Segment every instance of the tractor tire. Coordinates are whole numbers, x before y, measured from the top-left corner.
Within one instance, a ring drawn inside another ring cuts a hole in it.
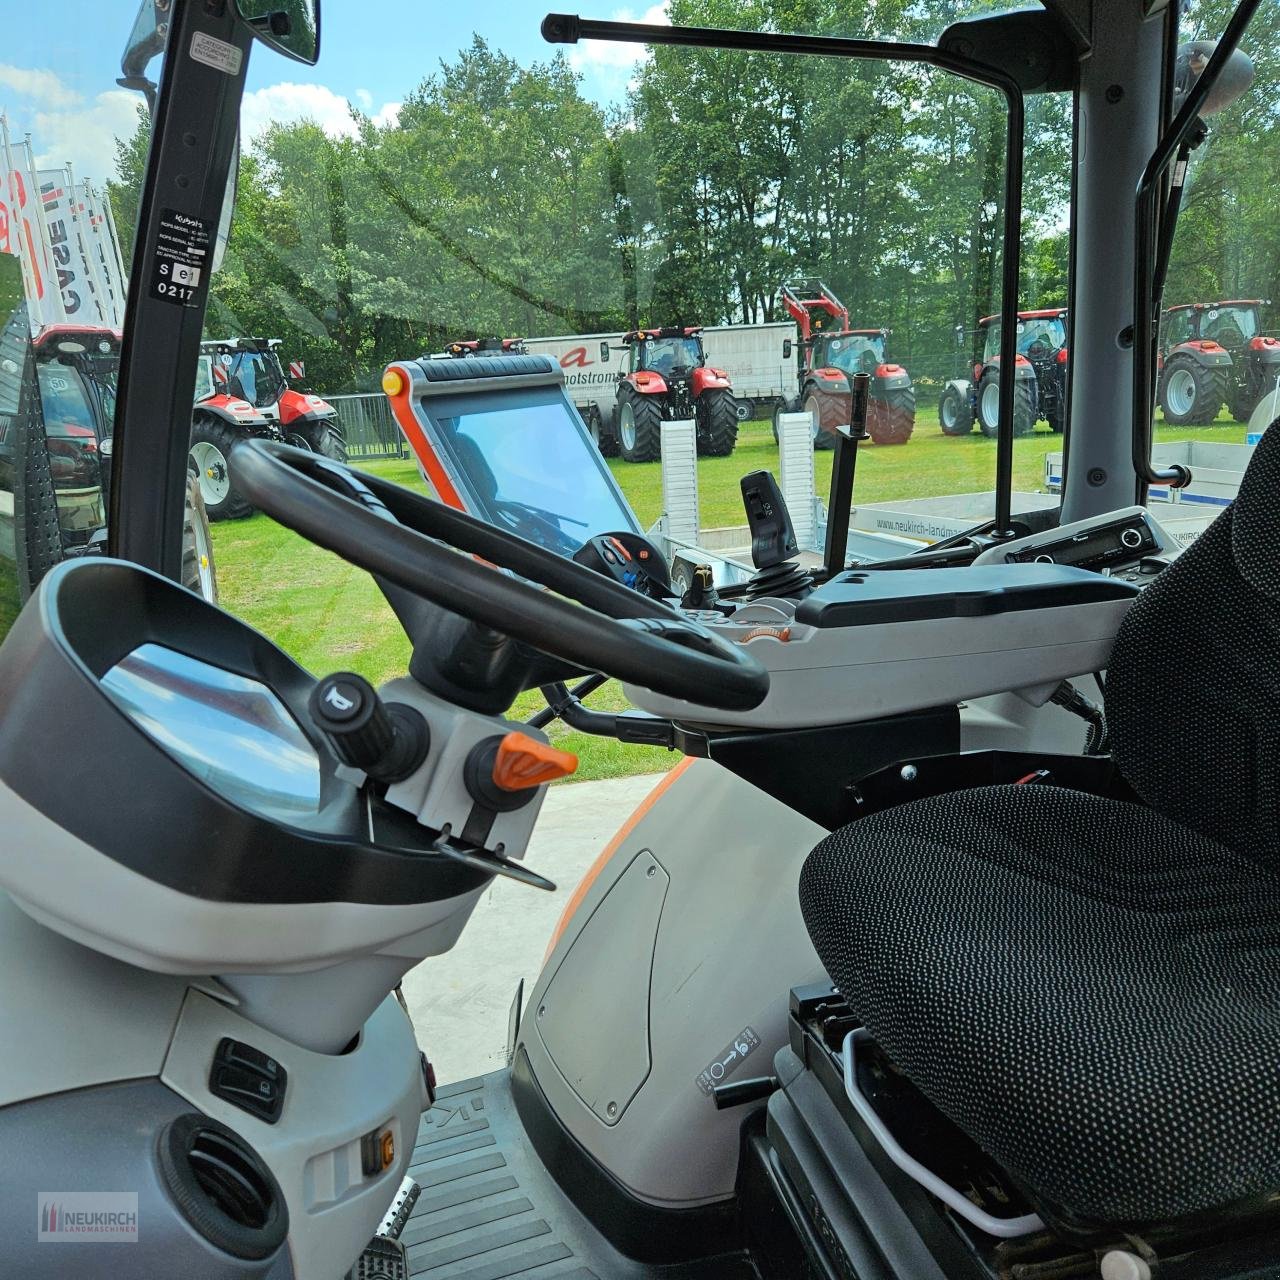
[[[697,451],[700,456],[723,457],[731,455],[736,445],[739,427],[738,403],[731,391],[723,389],[706,390],[700,397],[698,405],[699,427],[697,434]]]
[[[879,446],[901,445],[908,442],[914,430],[916,403],[914,388],[908,386],[890,389],[885,399],[871,398],[868,403],[867,430],[873,442]]]
[[[336,416],[329,419],[325,419],[300,426],[294,434],[298,435],[311,451],[337,462],[345,464],[348,460],[345,436],[339,420]]]
[[[233,446],[249,436],[210,414],[197,412],[193,420],[188,467],[189,472],[199,483],[201,494],[209,520],[213,522],[248,517],[255,509],[232,484],[228,460]]]
[[[621,455],[624,460],[635,463],[655,461],[661,457],[661,407],[655,398],[628,392],[618,401],[617,430]]]
[[[603,415],[595,404],[589,406],[586,412],[580,415],[591,438],[603,458],[610,458],[619,456],[619,443],[616,435],[606,430]]]
[[[998,416],[998,374],[989,372],[981,379],[978,390],[978,422],[983,435],[995,439],[999,434]],[[1025,436],[1033,430],[1037,418],[1033,395],[1034,381],[1023,379],[1015,382],[1013,412],[1015,437]]]
[[[213,605],[218,603],[216,576],[209,521],[197,477],[189,473],[187,483],[182,544],[181,584]]]
[[[967,395],[962,395],[956,387],[948,386],[942,395],[939,406],[939,422],[942,433],[948,436],[960,436],[969,435],[972,431],[974,423],[973,410]]]
[[[771,418],[771,424],[773,439],[776,446],[780,443],[780,436],[778,420],[780,415],[784,413],[801,412],[799,402],[780,398],[774,402]]]
[[[1235,421],[1242,424],[1247,424],[1257,404],[1259,397],[1255,397],[1246,386],[1242,385],[1232,389],[1229,404],[1229,412]]]
[[[1167,363],[1160,381],[1159,403],[1167,422],[1174,425],[1206,425],[1213,422],[1227,397],[1227,371],[1225,367],[1215,368],[1201,365],[1185,356],[1174,355]]]
[[[1060,400],[1053,408],[1046,411],[1045,419],[1053,433],[1060,434],[1064,431],[1064,406]]]
[[[812,386],[805,391],[801,410],[809,414],[813,425],[813,445],[815,450],[834,449],[836,428],[849,425],[851,406],[851,396],[847,393],[828,393]]]

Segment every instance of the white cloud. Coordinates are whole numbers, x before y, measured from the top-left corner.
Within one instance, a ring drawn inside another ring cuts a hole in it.
[[[273,124],[291,124],[306,120],[316,124],[331,137],[355,137],[359,128],[351,113],[351,104],[347,99],[325,86],[283,82],[245,94],[241,109],[241,129],[246,142],[253,140]],[[367,89],[356,89],[355,96],[358,106],[380,126],[396,123],[401,106],[400,102],[387,102],[374,112],[374,99]]]
[[[69,107],[80,101],[80,95],[64,83],[56,73],[50,70],[18,67],[0,62],[0,85],[30,99],[39,104],[50,107]]]
[[[595,78],[602,88],[615,92],[621,91],[632,80],[637,69],[649,56],[648,48],[641,44],[588,40],[569,48],[568,61],[575,70]],[[637,22],[652,25],[671,25],[666,0],[651,5],[638,15],[631,8],[625,7],[615,10],[610,16],[611,20],[622,22]]]
[[[70,110],[39,111],[33,116],[31,132],[37,168],[61,167],[68,162],[72,164],[77,180],[88,178],[98,185],[115,176],[116,141],[129,139],[137,128],[139,95],[122,89],[112,89],[99,94],[86,104]]]

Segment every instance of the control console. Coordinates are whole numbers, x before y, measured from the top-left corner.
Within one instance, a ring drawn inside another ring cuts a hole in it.
[[[1146,509],[1135,506],[1053,529],[989,548],[974,561],[975,565],[1004,564],[1057,564],[1126,578],[1139,582],[1159,572],[1178,549],[1178,542],[1165,532]]]

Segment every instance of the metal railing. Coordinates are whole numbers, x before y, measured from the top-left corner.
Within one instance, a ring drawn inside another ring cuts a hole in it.
[[[368,393],[324,396],[337,410],[344,432],[348,456],[352,459],[395,458],[407,457],[409,453],[407,445],[395,422],[386,395],[379,393]]]

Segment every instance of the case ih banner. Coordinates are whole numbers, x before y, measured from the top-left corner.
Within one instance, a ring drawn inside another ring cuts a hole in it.
[[[14,146],[5,119],[0,116],[0,161],[4,162],[0,184],[0,251],[16,255],[20,261],[32,332],[52,324],[76,322],[119,327],[123,316],[125,293],[123,268],[108,201],[86,182],[76,185],[71,168],[35,170],[29,138]]]

